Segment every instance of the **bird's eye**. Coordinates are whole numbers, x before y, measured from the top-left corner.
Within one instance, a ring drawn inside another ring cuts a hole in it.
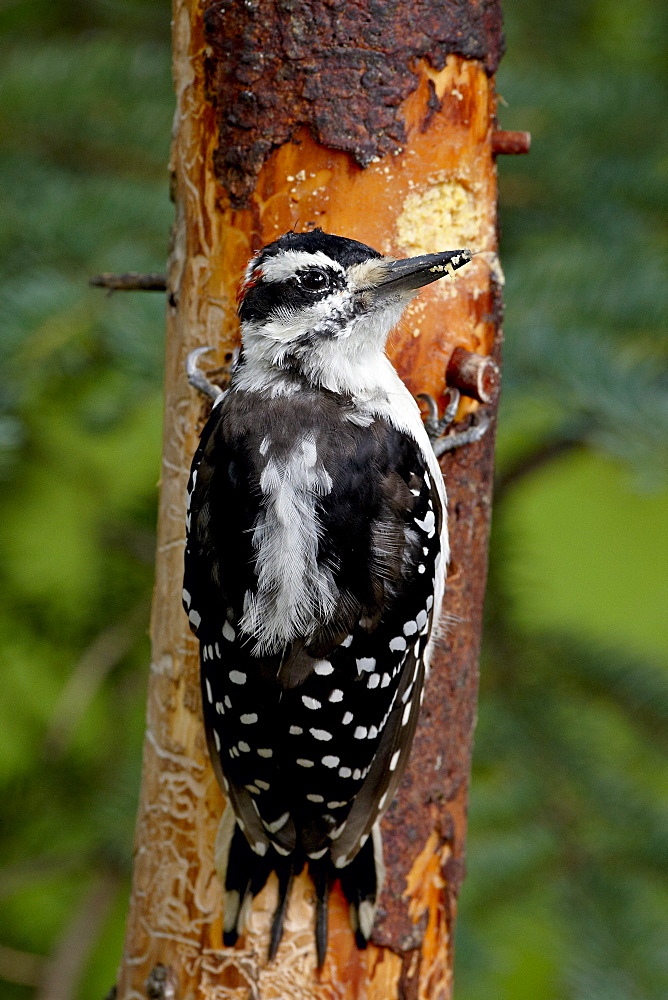
[[[329,278],[325,271],[315,268],[311,268],[296,277],[301,286],[309,291],[319,291],[323,290],[329,286]]]

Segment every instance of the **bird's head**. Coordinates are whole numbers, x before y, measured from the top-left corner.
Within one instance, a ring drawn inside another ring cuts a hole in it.
[[[405,307],[418,290],[471,260],[471,252],[467,250],[448,251],[398,260],[384,256],[365,244],[317,229],[306,233],[289,232],[265,247],[249,261],[239,294],[239,309],[243,352],[248,361],[299,372],[321,384],[327,384],[327,367],[365,363],[383,354],[388,334],[398,321]]]

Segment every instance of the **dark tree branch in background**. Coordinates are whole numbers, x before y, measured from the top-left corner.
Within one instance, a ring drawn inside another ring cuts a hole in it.
[[[157,273],[126,272],[124,273],[104,273],[91,277],[88,282],[90,286],[108,289],[110,291],[130,291],[137,290],[166,292],[167,283],[165,274]]]
[[[147,630],[150,611],[148,602],[141,601],[120,621],[99,633],[79,658],[61,692],[53,710],[45,740],[45,750],[47,754],[61,755],[67,748],[77,724],[84,714],[107,676],[130,650],[141,634]]]
[[[49,961],[42,956],[0,945],[0,978],[9,982],[34,987],[39,986],[42,981],[44,970]]]
[[[499,506],[505,499],[508,493],[527,476],[559,458],[570,453],[585,447],[583,440],[574,435],[555,437],[542,442],[532,450],[521,455],[504,473],[497,477],[494,491],[495,505]]]
[[[109,868],[100,872],[88,889],[52,956],[44,961],[40,986],[35,1000],[70,1000],[78,994],[78,988],[82,974],[91,952],[100,935],[101,929],[115,901],[122,879],[121,874],[114,869]]]

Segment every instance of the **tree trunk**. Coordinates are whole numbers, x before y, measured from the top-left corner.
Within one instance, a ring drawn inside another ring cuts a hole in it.
[[[412,393],[429,392],[443,404],[446,370],[456,347],[484,356],[498,352],[500,301],[496,246],[496,180],[493,151],[495,99],[492,75],[502,47],[497,0],[425,4],[418,0],[359,2],[264,0],[174,1],[174,68],[177,102],[172,159],[176,216],[170,261],[164,450],[143,781],[136,837],[134,883],[117,997],[240,998],[450,998],[452,986],[452,936],[463,867],[467,792],[477,687],[477,662],[485,578],[493,461],[493,428],[481,441],[444,456],[453,552],[445,605],[450,624],[439,643],[408,771],[382,825],[387,877],[372,943],[366,952],[356,951],[342,894],[331,896],[329,956],[319,977],[315,971],[313,887],[304,873],[295,884],[277,960],[266,964],[269,924],[277,893],[273,877],[255,902],[248,932],[233,950],[222,947],[222,892],[213,868],[213,842],[224,802],[208,761],[200,705],[197,650],[180,605],[187,471],[207,409],[185,380],[186,354],[197,345],[212,345],[210,371],[226,368],[238,339],[235,292],[242,269],[255,249],[288,230],[320,226],[400,257],[463,247],[487,251],[462,270],[420,292],[391,341],[391,357]],[[480,405],[469,398],[460,406],[460,421]],[[450,363],[450,376],[464,384],[461,366]]]

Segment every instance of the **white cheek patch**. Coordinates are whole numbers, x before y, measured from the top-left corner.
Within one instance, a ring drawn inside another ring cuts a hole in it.
[[[267,322],[252,321],[244,326],[244,338],[255,335],[274,341],[286,344],[299,340],[309,333],[317,334],[321,329],[320,324],[326,325],[335,324],[340,317],[344,315],[349,304],[349,294],[342,290],[337,290],[310,305],[294,309],[287,307],[279,307]]]

